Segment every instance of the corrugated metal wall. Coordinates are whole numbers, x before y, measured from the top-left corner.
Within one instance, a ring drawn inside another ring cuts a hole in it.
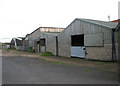
[[[94,47],[96,48],[96,49],[93,50],[93,47],[92,46],[88,47],[86,47],[86,51],[88,50],[86,58],[92,58],[90,59],[94,58],[90,56],[94,56],[95,57],[94,55],[90,55],[96,53],[101,53],[97,55],[95,56],[100,56],[97,58],[100,59],[100,58],[99,57],[104,56],[105,57],[106,55],[105,53],[105,52],[102,52],[103,49],[100,48],[104,48],[104,45],[107,44],[109,46],[109,45],[111,46],[112,41],[110,40],[112,39],[111,36],[112,38],[111,32],[111,28],[109,28],[98,25],[87,22],[80,20],[82,21],[78,20],[74,20],[76,21],[72,21],[74,22],[72,23],[64,30],[58,35],[58,42],[59,50],[58,55],[61,56],[71,57],[70,51],[71,43],[71,35],[75,35],[80,34],[78,35],[82,34],[86,35],[91,34],[96,34],[100,33],[98,34],[103,34],[103,40],[99,40],[103,42],[100,43],[104,43],[104,44],[103,47],[99,46]],[[107,52],[108,49],[109,53],[111,53],[111,48],[112,47],[108,47],[103,50],[106,51]],[[100,52],[96,52],[94,51],[96,50],[97,48],[98,50]],[[98,37],[97,37],[95,38],[93,39],[96,40],[97,40]],[[91,41],[87,41],[89,45],[89,43]],[[100,55],[104,53],[105,55]],[[89,37],[86,39],[90,39]],[[89,52],[92,51],[93,51],[95,52]],[[110,54],[109,58],[111,56]]]
[[[46,51],[52,52],[55,56],[56,54],[56,37],[51,35],[47,35],[46,42]]]
[[[115,43],[116,48],[115,46],[116,51],[117,61],[118,59],[118,51],[119,53],[118,48],[119,50],[118,46],[119,48],[118,42],[119,44],[118,39],[118,33],[119,35],[118,31],[115,31],[114,35]]]
[[[40,30],[39,29],[37,30],[30,35],[31,37],[29,38],[34,39],[38,40],[40,35]]]
[[[30,34],[27,38],[28,42],[28,46],[32,47],[33,51],[35,51],[36,53],[37,49],[37,42],[39,39],[40,34],[39,36],[40,32],[40,30],[38,28],[37,30]]]
[[[52,35],[44,34],[41,33],[40,38],[42,38],[40,39],[45,38],[46,44],[45,42],[46,47],[46,51],[52,52],[55,56],[56,54],[56,36]]]

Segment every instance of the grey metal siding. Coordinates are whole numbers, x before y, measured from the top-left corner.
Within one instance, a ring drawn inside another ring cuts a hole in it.
[[[104,45],[103,42],[103,33],[97,33],[95,34],[88,34],[84,35],[84,45],[87,46],[103,46]]]
[[[46,51],[52,52],[55,56],[56,54],[56,36],[52,35],[44,34],[46,33],[41,33],[40,35],[40,39],[45,38],[46,43],[45,46],[46,44],[45,48],[46,46]]]
[[[91,59],[89,58],[94,59],[96,58],[94,58],[95,57],[97,56],[98,58],[95,59],[101,59],[102,61],[103,59],[107,60],[107,59],[111,60],[111,54],[108,54],[112,52],[111,51],[112,47],[111,49],[112,40],[111,42],[112,37],[111,32],[112,29],[107,27],[101,26],[103,25],[99,25],[92,23],[91,23],[84,21],[80,20],[76,20],[74,21],[64,30],[58,35],[58,44],[59,48],[58,52],[59,56],[62,56],[71,57],[71,51],[70,53],[71,45],[71,35],[78,35],[82,34],[86,35],[86,39],[83,41],[86,41],[86,44],[84,45],[88,45],[91,47],[86,46],[86,50],[88,54],[86,54],[86,58]],[[88,35],[87,37],[88,34],[94,35],[93,37],[91,41],[91,39]],[[107,56],[109,58],[101,58],[102,57],[100,56],[105,56],[103,57]],[[99,53],[99,54],[91,55],[91,54],[95,54],[93,53]],[[93,47],[95,46],[102,46],[100,47]],[[106,53],[105,50],[106,51],[108,51],[107,55]],[[97,42],[96,39],[99,39]],[[95,36],[96,33],[97,36]],[[100,53],[98,51],[101,50],[100,51]],[[97,49],[99,50],[97,51]],[[93,55],[94,57],[93,56],[92,58]]]
[[[46,39],[46,51],[52,52],[55,56],[56,54],[56,36],[48,35]]]
[[[91,59],[98,60],[111,61],[112,57],[112,44],[104,44],[104,47],[86,47],[86,51],[87,55],[86,53],[86,59]]]
[[[58,51],[58,55],[63,56],[70,57],[70,44],[71,46],[70,38],[70,34],[65,32],[69,31],[67,29],[65,30],[61,33],[59,34],[58,39],[58,49],[59,47]]]

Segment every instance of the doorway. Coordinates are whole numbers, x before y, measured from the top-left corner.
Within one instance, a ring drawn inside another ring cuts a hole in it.
[[[74,57],[85,58],[85,53],[84,40],[84,34],[80,34],[82,35],[71,35],[71,57]]]

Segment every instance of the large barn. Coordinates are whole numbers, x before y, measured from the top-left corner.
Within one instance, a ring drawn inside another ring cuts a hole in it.
[[[118,48],[117,31],[115,29],[118,23],[108,22],[95,20],[87,19],[79,19],[77,18],[62,31],[58,36],[58,54],[59,56],[72,57],[77,57],[81,58],[97,60],[112,61],[116,61],[118,56]]]
[[[63,30],[64,30],[64,28],[52,27],[40,27],[38,28],[31,33],[32,34],[26,35],[26,36],[24,40],[23,41],[23,48],[24,46],[23,50],[27,50],[28,47],[32,47],[32,51],[35,52],[42,52],[46,51],[46,47],[47,48],[45,44],[46,44],[45,40],[45,36],[44,38],[42,38],[43,36],[42,35],[46,33],[47,34],[48,33],[49,34],[53,34],[54,37],[54,34],[57,34]],[[44,46],[43,44],[44,42]]]

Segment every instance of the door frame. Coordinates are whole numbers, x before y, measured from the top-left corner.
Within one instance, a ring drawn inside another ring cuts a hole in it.
[[[86,50],[85,50],[85,46],[84,46],[84,34],[76,34],[76,35],[71,35],[71,48],[70,49],[74,49],[76,47],[76,50],[80,49],[80,48],[83,49],[83,52],[84,52],[84,57],[79,57],[79,58],[86,58]],[[83,43],[80,43],[79,38],[82,38],[82,41]],[[77,55],[76,56],[72,56],[72,53],[70,52],[71,53],[71,57],[77,57]],[[76,42],[73,42],[74,40],[77,40]],[[81,37],[79,37],[80,35]],[[76,37],[75,36],[76,36]],[[74,38],[75,38],[75,39]],[[77,43],[76,43],[77,42]],[[74,48],[73,47],[74,47]],[[72,51],[72,50],[71,50]]]

